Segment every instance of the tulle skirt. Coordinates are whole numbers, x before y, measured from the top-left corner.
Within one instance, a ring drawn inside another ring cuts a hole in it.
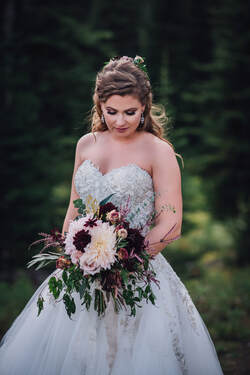
[[[137,309],[136,317],[130,316],[130,310],[121,310],[118,315],[114,311],[112,298],[109,303],[104,317],[99,317],[91,305],[89,311],[81,305],[78,295],[74,295],[77,307],[76,312],[70,320],[67,314],[63,302],[55,303],[52,298],[46,285],[51,275],[41,284],[0,342],[0,375],[7,375],[146,375],[219,375],[223,374],[214,345],[210,337],[209,333],[186,288],[162,254],[158,254],[153,262],[157,277],[160,282],[160,289],[152,283],[153,290],[156,297],[156,305],[144,302],[141,308]],[[44,309],[38,317],[37,298],[42,290],[45,297]]]

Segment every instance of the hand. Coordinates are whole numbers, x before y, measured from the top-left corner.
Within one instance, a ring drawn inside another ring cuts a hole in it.
[[[154,250],[156,249],[149,248],[147,249],[146,250],[146,251],[150,256],[151,259],[155,259],[156,255],[161,251]]]
[[[148,239],[145,238],[144,242],[145,248],[145,250],[150,256],[151,257],[154,259],[155,257],[159,252],[159,250],[157,250],[151,247]]]

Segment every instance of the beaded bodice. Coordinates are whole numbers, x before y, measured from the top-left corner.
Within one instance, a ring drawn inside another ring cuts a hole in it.
[[[148,221],[150,220],[154,211],[154,194],[152,178],[148,172],[137,165],[133,163],[113,169],[104,175],[95,164],[91,160],[87,159],[79,166],[74,179],[76,190],[80,197],[84,202],[89,194],[90,194],[99,202],[111,194],[115,194],[108,200],[119,208],[123,208],[127,205],[129,212],[127,218],[133,228],[143,228],[141,233],[145,236],[149,229]]]

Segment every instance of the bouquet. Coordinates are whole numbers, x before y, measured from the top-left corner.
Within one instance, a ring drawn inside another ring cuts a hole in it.
[[[112,194],[99,203],[90,194],[87,198],[85,203],[80,199],[75,200],[74,204],[78,209],[79,215],[69,223],[68,231],[63,236],[58,229],[52,230],[50,234],[39,233],[43,238],[33,242],[30,246],[40,243],[45,244],[39,253],[33,256],[27,267],[35,265],[37,270],[54,261],[59,272],[50,277],[48,283],[50,292],[56,302],[63,300],[68,316],[75,313],[76,305],[72,292],[79,293],[81,303],[88,311],[92,303],[99,316],[104,314],[111,297],[113,301],[114,311],[118,313],[122,309],[130,308],[130,316],[135,316],[137,307],[143,307],[139,304],[144,300],[155,305],[155,297],[151,285],[152,281],[160,288],[159,281],[155,278],[156,274],[150,261],[155,257],[148,253],[144,238],[139,229],[131,228],[126,218],[127,210],[118,208],[109,201]],[[37,302],[39,316],[44,307],[44,298],[40,292]],[[46,251],[53,248],[54,251]]]

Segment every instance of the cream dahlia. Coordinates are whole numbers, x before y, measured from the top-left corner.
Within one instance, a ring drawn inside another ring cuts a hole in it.
[[[84,274],[94,274],[100,271],[101,268],[106,269],[110,269],[111,266],[116,260],[115,256],[116,252],[116,237],[115,226],[111,225],[106,222],[101,222],[98,226],[91,228],[91,242],[86,246],[84,254],[79,259],[80,264],[80,268],[84,271]]]

